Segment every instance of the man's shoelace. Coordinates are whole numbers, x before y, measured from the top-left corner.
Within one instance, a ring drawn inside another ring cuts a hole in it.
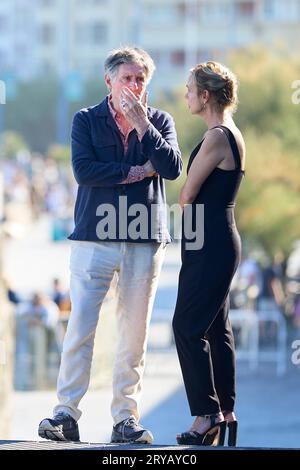
[[[123,424],[123,429],[126,425],[127,426],[133,429],[137,426],[137,424],[134,418],[129,418],[125,420]]]
[[[66,413],[62,412],[58,412],[54,417],[55,421],[57,419],[61,420],[60,419],[64,420],[66,419],[70,419],[70,415],[69,417]]]

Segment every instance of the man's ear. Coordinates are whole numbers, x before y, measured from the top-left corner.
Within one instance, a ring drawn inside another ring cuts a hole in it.
[[[107,74],[106,73],[104,77],[106,85],[110,93],[112,87],[111,86],[111,77]]]

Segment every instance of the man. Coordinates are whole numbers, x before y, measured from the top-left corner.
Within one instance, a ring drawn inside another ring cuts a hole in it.
[[[153,435],[139,423],[139,403],[145,360],[146,342],[149,322],[166,245],[170,240],[166,222],[164,178],[174,180],[181,174],[182,162],[173,120],[168,113],[147,106],[147,94],[146,89],[155,68],[152,58],[142,49],[126,47],[110,52],[105,63],[105,81],[110,93],[101,104],[80,111],[75,115],[72,130],[72,164],[75,177],[79,186],[75,209],[75,229],[71,236],[71,256],[70,265],[71,275],[70,292],[72,309],[65,338],[58,381],[58,405],[54,408],[54,419],[44,419],[39,425],[39,436],[54,440],[80,440],[77,422],[81,414],[78,405],[88,388],[95,332],[101,306],[115,272],[118,272],[118,340],[113,379],[113,398],[111,408],[114,423],[111,442],[128,442],[153,443]],[[138,221],[133,217],[139,212]]]

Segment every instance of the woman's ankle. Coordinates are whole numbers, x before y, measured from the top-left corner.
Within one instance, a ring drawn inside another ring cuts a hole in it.
[[[234,411],[224,411],[226,410],[223,411],[224,419],[229,422],[234,421],[236,421],[236,416]]]
[[[224,421],[224,416],[222,411],[220,411],[220,412],[208,415],[204,415],[199,418],[201,418],[211,422],[215,422],[216,423]]]

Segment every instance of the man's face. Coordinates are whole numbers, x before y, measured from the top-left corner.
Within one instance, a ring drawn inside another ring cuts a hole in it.
[[[142,99],[144,93],[146,88],[146,75],[145,71],[143,67],[137,64],[121,64],[118,68],[116,74],[114,78],[109,77],[106,73],[105,78],[106,84],[111,92],[113,104],[116,110],[120,111],[120,101],[121,93],[122,89],[129,88],[138,98]]]

